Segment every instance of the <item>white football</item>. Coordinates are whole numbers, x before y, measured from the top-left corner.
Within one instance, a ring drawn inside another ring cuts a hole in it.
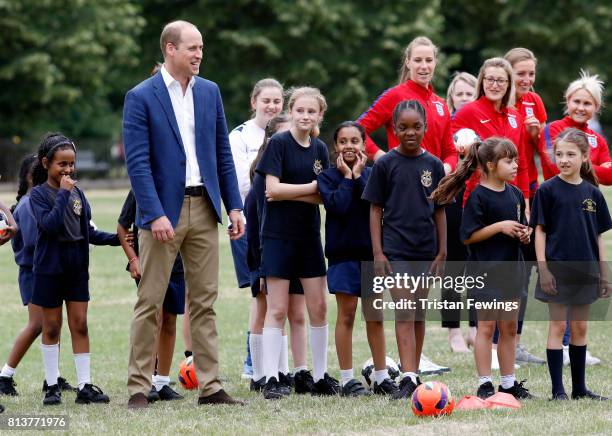
[[[480,140],[479,136],[475,132],[474,130],[467,128],[458,130],[453,136],[453,139],[456,147],[461,147],[465,148]]]
[[[96,230],[97,230],[97,226],[96,225],[93,221],[94,220],[90,220],[90,225]],[[89,244],[89,251],[91,252],[95,247],[95,245],[91,244]]]

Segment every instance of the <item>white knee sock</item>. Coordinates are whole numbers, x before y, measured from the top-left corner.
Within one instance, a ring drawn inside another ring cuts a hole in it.
[[[41,349],[43,357],[44,369],[45,373],[45,377],[48,386],[56,385],[59,372],[59,342],[58,344],[50,345],[41,344]]]
[[[280,328],[264,327],[262,336],[263,340],[263,361],[264,373],[266,377],[266,381],[270,380],[273,377],[278,380],[279,365],[278,367],[282,345],[282,331]]]
[[[13,377],[13,376],[15,372],[15,368],[10,367],[8,364],[5,364],[2,369],[0,373],[0,376],[5,377]]]
[[[85,384],[91,383],[90,366],[90,353],[81,353],[77,354],[74,354],[74,358],[77,376],[78,389],[83,389]]]
[[[285,334],[282,338],[281,351],[279,361],[279,372],[285,375],[287,375],[289,371],[288,360],[288,339]]]
[[[327,356],[328,334],[328,325],[318,327],[310,326],[310,334],[311,350],[313,362],[313,378],[315,382],[322,380],[327,370]]]
[[[251,357],[253,372],[253,380],[258,381],[264,376],[263,361],[263,337],[261,334],[257,334],[251,333],[249,337],[249,344],[251,353]]]

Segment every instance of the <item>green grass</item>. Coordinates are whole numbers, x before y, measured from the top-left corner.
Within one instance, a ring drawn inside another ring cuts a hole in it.
[[[522,366],[516,373],[518,379],[528,379],[527,386],[541,399],[525,402],[521,410],[457,412],[450,417],[434,420],[413,417],[408,404],[379,398],[350,399],[295,396],[276,402],[269,402],[249,392],[247,383],[240,379],[250,296],[249,290],[237,290],[227,237],[220,232],[221,250],[220,290],[216,308],[219,334],[221,375],[225,389],[233,395],[247,400],[247,407],[197,407],[197,392],[187,392],[185,401],[168,404],[156,404],[144,411],[131,412],[126,409],[127,397],[126,383],[130,321],[135,298],[135,286],[124,269],[126,260],[120,248],[97,247],[92,254],[90,287],[92,299],[89,312],[93,381],[111,396],[111,405],[78,406],[74,402],[74,394],[65,394],[62,406],[43,409],[41,386],[44,377],[38,341],[21,363],[15,377],[20,396],[15,398],[0,397],[9,414],[69,414],[71,433],[142,434],[157,433],[257,434],[302,433],[360,433],[377,434],[417,432],[421,434],[472,434],[536,434],[545,433],[582,434],[609,433],[612,426],[612,413],[609,403],[577,402],[549,403],[550,387],[546,366]],[[437,363],[452,366],[452,372],[436,378],[450,387],[456,399],[464,395],[473,395],[476,387],[475,369],[472,355],[451,354],[446,339],[446,333],[437,322],[431,321],[428,326],[424,352]],[[5,246],[0,249],[0,322],[2,337],[0,344],[0,365],[4,363],[13,340],[25,323],[27,315],[21,304],[16,280],[17,272],[10,249]],[[588,368],[587,376],[590,388],[612,396],[612,350],[609,346],[609,322],[594,322],[590,324],[589,349],[604,361],[602,365]],[[88,196],[93,208],[94,219],[100,228],[109,231],[114,229],[125,191],[90,191]],[[535,354],[544,355],[546,333],[546,322],[527,322],[523,341]],[[354,334],[354,363],[356,371],[369,356],[364,324],[358,316]],[[75,374],[67,326],[63,330],[64,345],[60,365],[61,373],[74,383]],[[338,369],[333,336],[336,309],[334,300],[329,297],[330,340],[328,352],[331,374],[337,377]],[[386,325],[388,354],[397,358],[392,322]],[[174,379],[184,346],[179,332],[172,375]],[[608,252],[612,254],[612,232],[606,238]],[[565,368],[566,389],[571,386],[569,370]],[[12,201],[12,196],[4,194],[0,198],[6,202]]]

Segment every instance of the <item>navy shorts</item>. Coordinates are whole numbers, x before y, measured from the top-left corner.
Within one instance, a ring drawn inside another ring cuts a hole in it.
[[[320,237],[313,238],[306,240],[288,240],[264,237],[262,251],[262,270],[265,277],[276,277],[288,280],[292,278],[309,278],[326,276],[326,266]]]
[[[260,279],[264,278],[264,285],[266,287],[265,278],[261,276],[261,274],[259,270],[255,271],[250,271],[251,283],[251,289],[253,298],[256,298],[260,292]],[[298,278],[290,279],[289,290],[289,295],[303,295],[304,291],[300,281]]]
[[[357,297],[361,296],[361,261],[346,261],[328,266],[327,279],[328,289],[331,294],[341,293]]]
[[[20,292],[23,305],[26,306],[31,302],[33,290],[34,282],[34,275],[32,270],[33,269],[21,266],[20,265],[18,279]]]
[[[163,303],[163,310],[168,313],[176,315],[183,315],[185,312],[185,291],[186,289],[184,275],[183,273],[172,273],[169,280]],[[136,284],[139,285],[139,280],[135,280]]]
[[[234,265],[236,275],[239,288],[245,288],[251,286],[250,274],[247,261],[248,242],[246,232],[239,240],[230,240],[230,244]]]
[[[60,262],[62,271],[58,273],[45,273],[37,272],[34,267],[34,281],[33,292],[31,302],[42,307],[49,308],[54,308],[61,307],[64,301],[85,302],[90,300],[88,284],[89,279],[88,266],[81,249],[82,241],[76,242],[65,242],[61,243],[61,257]]]

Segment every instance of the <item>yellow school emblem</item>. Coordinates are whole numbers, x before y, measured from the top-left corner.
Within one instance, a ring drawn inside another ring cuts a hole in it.
[[[75,199],[73,203],[73,209],[74,213],[78,216],[80,216],[82,211],[82,204],[80,200],[79,199]]]
[[[427,170],[423,170],[422,174],[421,175],[421,182],[424,187],[430,187],[432,184],[432,176],[431,171]]]
[[[314,161],[313,168],[314,174],[318,176],[322,171],[323,169],[322,165],[321,160],[317,159]]]
[[[596,211],[596,202],[595,202],[591,199],[587,199],[583,201],[583,210],[587,212],[595,213]]]

